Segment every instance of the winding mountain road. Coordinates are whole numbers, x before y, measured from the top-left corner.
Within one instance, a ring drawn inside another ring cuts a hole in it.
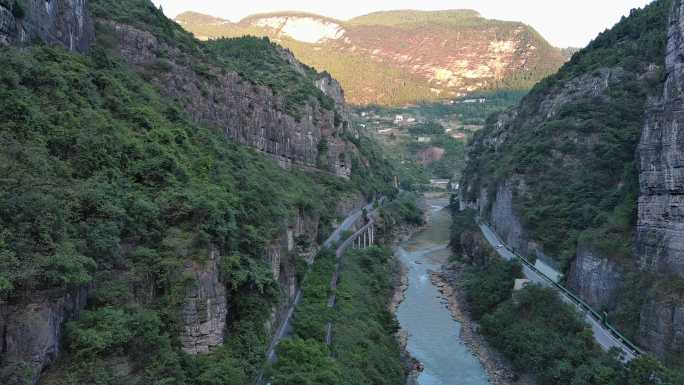
[[[632,350],[629,346],[614,335],[612,331],[583,307],[555,285],[551,279],[540,272],[532,269],[527,264],[523,263],[523,273],[527,279],[536,284],[546,287],[552,288],[558,292],[564,302],[574,305],[584,316],[587,323],[591,326],[596,341],[605,351],[616,348],[623,352],[623,361],[628,362],[635,358],[638,353]],[[482,223],[479,225],[483,234],[487,240],[503,259],[508,260],[522,259],[510,250],[490,227]],[[504,247],[497,247],[502,244]]]

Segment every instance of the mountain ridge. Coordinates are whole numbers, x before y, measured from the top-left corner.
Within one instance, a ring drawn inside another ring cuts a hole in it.
[[[526,89],[557,70],[567,59],[567,54],[547,42],[535,29],[524,23],[486,19],[474,10],[419,11],[409,10],[396,10],[371,13],[343,21],[310,13],[289,11],[252,15],[234,22],[194,12],[185,12],[174,18],[178,23],[202,40],[249,35],[269,38],[291,50],[297,58],[308,65],[330,73],[341,82],[350,103],[357,105],[377,104],[386,105],[401,105],[424,101],[437,101],[460,96],[473,91],[497,89]]]

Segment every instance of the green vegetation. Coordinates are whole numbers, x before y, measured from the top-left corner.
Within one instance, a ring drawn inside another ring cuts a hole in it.
[[[264,250],[281,235],[288,221],[298,215],[320,219],[318,233],[296,239],[296,253],[305,251],[313,239],[324,239],[336,215],[335,208],[343,198],[358,194],[361,186],[368,197],[382,193],[390,198],[396,193],[390,183],[398,172],[395,164],[385,160],[380,148],[369,137],[351,137],[358,147],[351,182],[320,172],[285,171],[259,152],[235,145],[220,131],[195,124],[178,105],[161,97],[151,78],[173,69],[174,63],[165,59],[136,73],[116,55],[116,41],[108,23],[98,23],[97,41],[87,56],[47,46],[0,47],[0,227],[0,299],[14,303],[45,289],[56,293],[75,292],[89,286],[87,307],[78,319],[67,324],[60,358],[40,379],[46,385],[105,384],[185,384],[190,385],[249,384],[262,364],[270,339],[266,325],[285,294],[273,277],[272,269],[263,259]],[[90,1],[95,18],[130,24],[150,33],[169,46],[167,54],[209,80],[219,71],[236,71],[255,84],[264,84],[286,99],[287,112],[296,117],[302,104],[315,99],[324,108],[334,108],[332,101],[315,88],[312,81],[321,75],[303,66],[303,74],[287,63],[285,52],[267,40],[250,38],[223,40],[204,45],[167,18],[147,0]],[[224,346],[198,357],[181,352],[182,307],[195,275],[187,266],[203,267],[215,251],[220,256],[219,273],[230,299]],[[1,362],[0,383],[32,374],[31,362]],[[306,275],[301,256],[293,253],[299,281]]]
[[[482,266],[474,266],[468,269],[464,277],[464,285],[466,292],[466,297],[470,305],[470,310],[474,318],[478,320],[496,308],[496,306],[511,297],[515,279],[522,277],[522,266],[516,261],[505,261],[501,259],[492,259]]]
[[[514,188],[513,205],[529,237],[542,245],[545,253],[557,258],[563,269],[567,271],[580,246],[610,260],[621,272],[623,279],[618,300],[607,304],[607,308],[596,310],[608,312],[610,321],[630,339],[637,340],[640,324],[640,317],[647,294],[660,292],[653,285],[664,278],[643,273],[637,264],[633,251],[633,233],[637,219],[638,178],[635,155],[643,124],[647,98],[662,93],[670,0],[658,0],[640,10],[635,10],[612,29],[601,34],[585,49],[574,54],[571,60],[556,74],[539,83],[520,104],[516,114],[504,115],[506,134],[502,134],[496,118],[491,118],[484,130],[475,135],[464,177],[468,185],[465,198],[473,201],[481,191],[486,191],[492,203],[498,185],[524,181],[524,188]],[[568,89],[586,87],[597,81],[608,87],[600,96],[559,96],[563,103],[551,114],[541,108]],[[487,144],[492,137],[506,138],[495,147]],[[681,358],[675,355],[663,361],[669,365]]]
[[[409,128],[410,135],[419,136],[443,135],[446,129],[440,124],[436,122],[432,121],[428,121],[428,122],[416,125]]]
[[[496,121],[491,119],[484,130],[476,135],[470,155],[471,160],[465,173],[468,181],[476,187],[469,190],[471,194],[479,194],[479,187],[487,188],[493,196],[497,184],[516,175],[522,175],[526,183],[525,193],[514,196],[514,204],[531,236],[542,244],[546,253],[557,257],[566,267],[574,255],[579,240],[595,247],[607,256],[625,260],[631,260],[632,231],[636,218],[637,175],[634,158],[643,120],[643,112],[647,97],[661,91],[662,73],[651,71],[653,63],[663,68],[670,1],[661,0],[631,14],[612,29],[603,33],[586,48],[578,53],[556,74],[539,83],[522,102],[514,119],[508,123],[508,129],[514,131],[496,151],[483,141],[498,130]],[[619,81],[610,83],[604,97],[576,97],[565,102],[555,114],[538,118],[543,100],[560,92],[570,82],[589,82],[604,75],[605,68],[612,68]]]
[[[459,211],[458,203],[456,195],[452,195],[450,208],[452,220],[450,227],[450,239],[449,248],[454,252],[454,257],[459,258],[463,257],[467,252],[470,244],[465,237],[472,234],[476,234],[480,231],[475,220],[477,213],[475,210],[469,209],[463,211]]]
[[[413,143],[409,144],[408,149],[412,154],[416,154],[420,151],[433,146],[439,148],[444,149],[444,154],[441,159],[431,163],[426,166],[428,173],[432,176],[438,178],[457,180],[456,176],[460,176],[460,172],[465,168],[465,142],[454,138],[448,135],[441,135],[433,138],[429,144],[423,143]]]
[[[430,11],[401,10],[397,11],[386,11],[376,12],[354,18],[349,21],[349,25],[380,26],[409,27],[423,26],[427,24],[438,23],[447,24],[457,26],[478,26],[486,22],[490,22],[495,25],[496,21],[490,21],[482,18],[478,12],[473,10],[460,10]]]
[[[533,29],[519,23],[484,19],[473,10],[431,12],[409,11],[379,12],[342,22],[315,15],[289,12],[251,16],[236,24],[195,13],[185,13],[178,16],[184,27],[204,38],[239,37],[248,36],[269,37],[291,50],[299,60],[311,66],[330,73],[341,82],[351,103],[361,106],[375,103],[387,106],[405,105],[410,103],[441,101],[475,88],[487,90],[528,90],[538,81],[555,72],[565,60],[561,51],[553,47]],[[454,87],[428,79],[440,73],[427,75],[412,68],[418,59],[426,66],[448,69],[451,63],[444,59],[444,52],[454,52],[455,46],[444,47],[430,42],[445,41],[459,41],[472,49],[495,40],[500,41],[509,39],[520,40],[520,47],[535,46],[534,53],[525,57],[526,67],[509,70],[501,77],[486,76],[481,79],[460,78],[463,84]],[[329,22],[341,25],[346,30],[345,39],[352,39],[347,43],[335,39],[315,44],[298,41],[273,29],[259,27],[256,21],[260,18],[276,16],[295,17],[311,17],[323,23]],[[415,57],[409,64],[393,59],[405,55]],[[411,41],[429,42],[422,45],[412,45]],[[416,40],[416,33],[422,38]]]
[[[358,187],[367,196],[371,196],[376,193],[380,193],[388,198],[392,198],[396,195],[396,191],[393,186],[394,176],[406,174],[405,168],[397,163],[396,160],[389,158],[383,148],[372,138],[363,134],[356,137],[349,134],[345,138],[355,145],[358,150],[360,156],[354,155],[352,158],[352,173],[351,178],[352,184]],[[373,167],[368,167],[363,163],[367,162]]]
[[[625,385],[630,384],[648,385],[656,383],[674,384],[671,374],[656,361],[646,355],[623,366],[612,354],[606,354],[595,344],[590,327],[586,325],[574,308],[562,302],[555,291],[535,286],[529,286],[498,306],[495,310],[482,318],[480,330],[495,347],[511,360],[514,366],[520,371],[534,374],[542,385],[584,385]]]
[[[260,363],[268,340],[261,326],[279,297],[269,269],[261,261],[261,251],[280,230],[281,221],[300,211],[332,219],[335,203],[344,194],[354,191],[351,185],[329,176],[285,171],[253,151],[235,146],[219,133],[192,125],[175,105],[167,103],[136,74],[96,50],[91,57],[78,56],[59,49],[38,47],[22,50],[3,48],[0,57],[0,106],[1,184],[0,222],[2,229],[0,259],[4,267],[0,273],[0,287],[5,297],[45,288],[72,288],[97,280],[98,287],[116,289],[117,296],[105,289],[96,291],[83,318],[68,328],[68,351],[75,360],[65,362],[76,382],[95,382],[115,375],[107,368],[111,358],[124,353],[153,379],[170,378],[179,383],[188,374],[187,384],[205,377],[202,373],[223,370],[216,366],[236,361],[232,369],[248,379]],[[184,358],[176,349],[180,302],[189,279],[181,273],[184,260],[205,261],[213,247],[225,256],[222,277],[232,291],[234,319],[226,347],[197,362]],[[128,286],[151,287],[155,296],[140,309]]]
[[[25,49],[1,48],[0,101],[0,229],[0,295],[7,300],[36,290],[60,288],[70,290],[97,281],[84,315],[66,328],[66,354],[45,381],[52,384],[100,383],[184,383],[189,384],[248,383],[262,361],[269,339],[263,326],[281,297],[269,267],[262,260],[262,251],[281,230],[283,221],[297,213],[321,217],[322,229],[333,220],[335,205],[344,195],[356,192],[354,184],[320,173],[285,172],[257,152],[231,144],[223,134],[191,123],[178,106],[161,99],[155,88],[113,56],[103,35],[89,56],[76,55],[57,48],[33,47]],[[146,1],[91,2],[96,16],[130,23],[167,39],[199,63],[206,59],[232,69],[254,66],[254,81],[296,92],[285,96],[299,104],[307,97],[320,97],[308,78],[290,76],[274,44],[262,39],[241,39],[217,42],[210,49],[196,42]],[[220,277],[231,292],[231,319],[225,346],[199,358],[184,356],[179,350],[180,306],[192,278],[182,273],[185,262],[205,263],[212,249],[223,255]],[[354,168],[357,183],[367,182],[365,193],[392,192],[382,181],[392,179],[391,164],[382,161],[382,155],[362,137],[360,153],[372,155],[373,159],[359,158]],[[319,98],[321,105],[331,107],[330,99]],[[379,162],[372,172],[363,170],[375,162]]]
[[[447,117],[457,116],[460,123],[464,126],[484,126],[487,118],[491,115],[502,112],[519,103],[524,96],[529,92],[525,89],[513,89],[511,90],[498,90],[482,91],[470,93],[466,96],[455,99],[453,104],[437,103],[423,103],[416,106],[420,114],[431,119],[443,119]],[[475,100],[477,101],[473,103],[465,102]],[[484,102],[479,101],[484,98]]]
[[[341,278],[337,291],[337,302],[334,308],[327,308],[327,301],[330,294],[330,282],[335,264],[333,252],[327,252],[318,257],[312,271],[305,280],[303,287],[303,299],[295,314],[294,330],[295,338],[280,344],[278,352],[279,360],[272,369],[271,382],[277,385],[304,384],[371,384],[376,385],[405,383],[405,372],[400,360],[399,347],[393,335],[398,327],[396,321],[386,308],[393,289],[393,276],[397,273],[391,251],[387,248],[373,247],[368,249],[350,251],[342,259]],[[328,348],[324,343],[327,321],[334,321],[332,346]]]
[[[458,180],[465,167],[465,144],[469,137],[483,126],[488,115],[504,111],[519,101],[525,95],[524,91],[495,91],[474,93],[466,97],[457,99],[452,103],[422,103],[401,108],[388,108],[375,105],[355,108],[356,113],[363,116],[361,122],[370,130],[377,130],[392,128],[399,130],[399,134],[383,135],[376,135],[377,140],[385,146],[384,153],[403,163],[400,169],[400,179],[403,189],[415,189],[426,188],[430,178],[436,178]],[[424,161],[422,157],[435,148],[445,151],[439,160]],[[404,125],[395,125],[393,120],[396,115],[402,115],[406,119],[410,117],[416,119],[416,123],[408,123]],[[416,137],[430,137],[430,142],[418,142]],[[465,102],[476,99],[475,103]],[[449,133],[444,132],[448,126]],[[480,103],[483,98],[486,102]]]
[[[417,205],[417,195],[409,193],[403,193],[380,209],[380,216],[383,218],[393,218],[390,222],[395,224],[404,223],[411,225],[422,225],[424,222],[422,210]]]
[[[302,65],[304,75],[296,71],[294,67],[288,61],[282,48],[271,42],[268,38],[244,37],[213,40],[206,44],[207,50],[220,61],[222,68],[236,72],[243,78],[259,85],[267,86],[284,99],[287,113],[301,119],[300,107],[312,99],[316,99],[324,109],[335,110],[334,101],[315,86],[314,81],[320,76],[329,76],[323,74],[319,74],[312,68]]]
[[[290,61],[286,50],[264,38],[246,37],[214,40],[204,43],[197,41],[194,37],[168,18],[148,0],[122,0],[114,3],[102,0],[95,0],[91,2],[92,13],[99,18],[121,22],[152,33],[156,37],[171,47],[177,47],[198,74],[210,79],[218,71],[236,72],[244,79],[254,84],[268,87],[277,95],[282,97],[286,113],[298,119],[302,117],[302,107],[308,102],[316,99],[321,107],[331,111],[335,109],[334,101],[323,93],[315,86],[314,81],[329,74],[319,74],[314,69],[302,64],[298,69]],[[157,64],[156,70],[163,72],[164,62]],[[114,32],[106,30],[107,26],[98,26],[105,29],[100,35],[110,34]],[[107,36],[97,36],[102,40]]]
[[[451,235],[451,246],[456,254],[454,260],[464,265],[463,286],[471,314],[480,324],[479,330],[495,348],[509,359],[518,373],[534,375],[540,385],[619,385],[684,384],[684,377],[672,370],[666,369],[654,358],[644,355],[626,365],[617,359],[617,351],[605,352],[595,343],[590,326],[586,324],[576,308],[563,302],[555,290],[532,284],[517,292],[513,292],[514,280],[522,276],[520,263],[502,260],[484,239],[474,221],[474,211],[460,212],[454,207],[451,214],[454,218]]]

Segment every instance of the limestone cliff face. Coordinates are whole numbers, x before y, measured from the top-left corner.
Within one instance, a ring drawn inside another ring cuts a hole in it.
[[[221,129],[237,143],[254,148],[272,157],[283,167],[323,168],[340,176],[349,176],[351,171],[351,153],[355,150],[354,146],[341,138],[344,131],[353,129],[346,114],[327,110],[316,101],[309,101],[303,108],[302,117],[298,120],[285,112],[285,102],[268,88],[251,84],[233,72],[226,73],[217,68],[208,67],[211,79],[199,74],[192,68],[193,58],[161,41],[149,32],[140,30],[127,25],[111,23],[119,42],[119,50],[124,59],[142,71],[163,61],[167,66],[166,72],[154,74],[151,79],[160,89],[164,95],[179,102],[196,122]],[[347,111],[342,90],[337,82],[324,76],[318,83],[319,88],[336,102],[338,111]],[[327,143],[327,153],[319,154],[321,140]],[[288,52],[282,51],[292,61],[296,61]]]
[[[666,60],[666,81],[662,97],[652,100],[649,106],[637,154],[639,171],[640,189],[635,248],[641,267],[659,277],[674,281],[684,279],[684,128],[684,98],[681,94],[684,90],[684,3],[675,0],[670,19]],[[666,290],[651,292],[641,313],[639,341],[649,347],[662,358],[671,352],[684,350],[684,295]]]
[[[567,279],[567,286],[595,309],[601,311],[610,311],[615,309],[620,288],[623,281],[623,273],[620,268],[616,263],[587,245],[580,243],[577,249],[577,255],[571,266]]]
[[[640,314],[639,337],[639,342],[648,348],[658,357],[671,360],[672,355],[681,354],[684,352],[684,298],[665,298],[656,295],[650,297],[642,308]]]
[[[220,280],[219,264],[221,257],[214,249],[210,255],[209,260],[203,265],[189,260],[186,264],[185,273],[194,277],[193,283],[187,289],[185,300],[182,309],[183,330],[180,338],[183,351],[189,354],[207,353],[213,348],[223,345],[228,310],[227,291],[225,286]]]
[[[0,5],[0,44],[21,44],[28,43],[34,40],[41,40],[48,44],[61,45],[72,51],[83,52],[87,51],[94,37],[92,22],[88,10],[88,0],[27,0],[22,2],[24,7],[21,13],[11,10]]]
[[[79,290],[68,291],[56,290],[44,291],[32,293],[30,297],[15,300],[10,303],[4,303],[0,300],[0,350],[0,381],[4,384],[33,384],[37,382],[42,370],[54,362],[57,358],[61,348],[64,324],[76,317],[79,311],[85,307],[88,291],[84,288]]]
[[[667,77],[663,97],[651,101],[638,150],[638,160],[640,187],[636,249],[643,267],[656,272],[674,272],[684,278],[684,129],[682,125],[684,121],[684,62],[682,58],[684,54],[684,19],[682,15],[684,7],[678,0],[673,9],[669,31],[666,61]]]

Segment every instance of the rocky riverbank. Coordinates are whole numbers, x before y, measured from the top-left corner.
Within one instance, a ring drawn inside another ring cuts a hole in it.
[[[478,324],[472,318],[469,312],[464,291],[462,287],[463,266],[458,263],[452,263],[443,267],[441,272],[431,272],[431,281],[439,290],[445,300],[445,304],[451,312],[453,319],[461,323],[461,329],[460,338],[469,348],[472,353],[479,359],[488,375],[492,385],[535,385],[535,381],[529,376],[520,376],[514,371],[511,363],[488,344],[484,337],[477,332]]]

